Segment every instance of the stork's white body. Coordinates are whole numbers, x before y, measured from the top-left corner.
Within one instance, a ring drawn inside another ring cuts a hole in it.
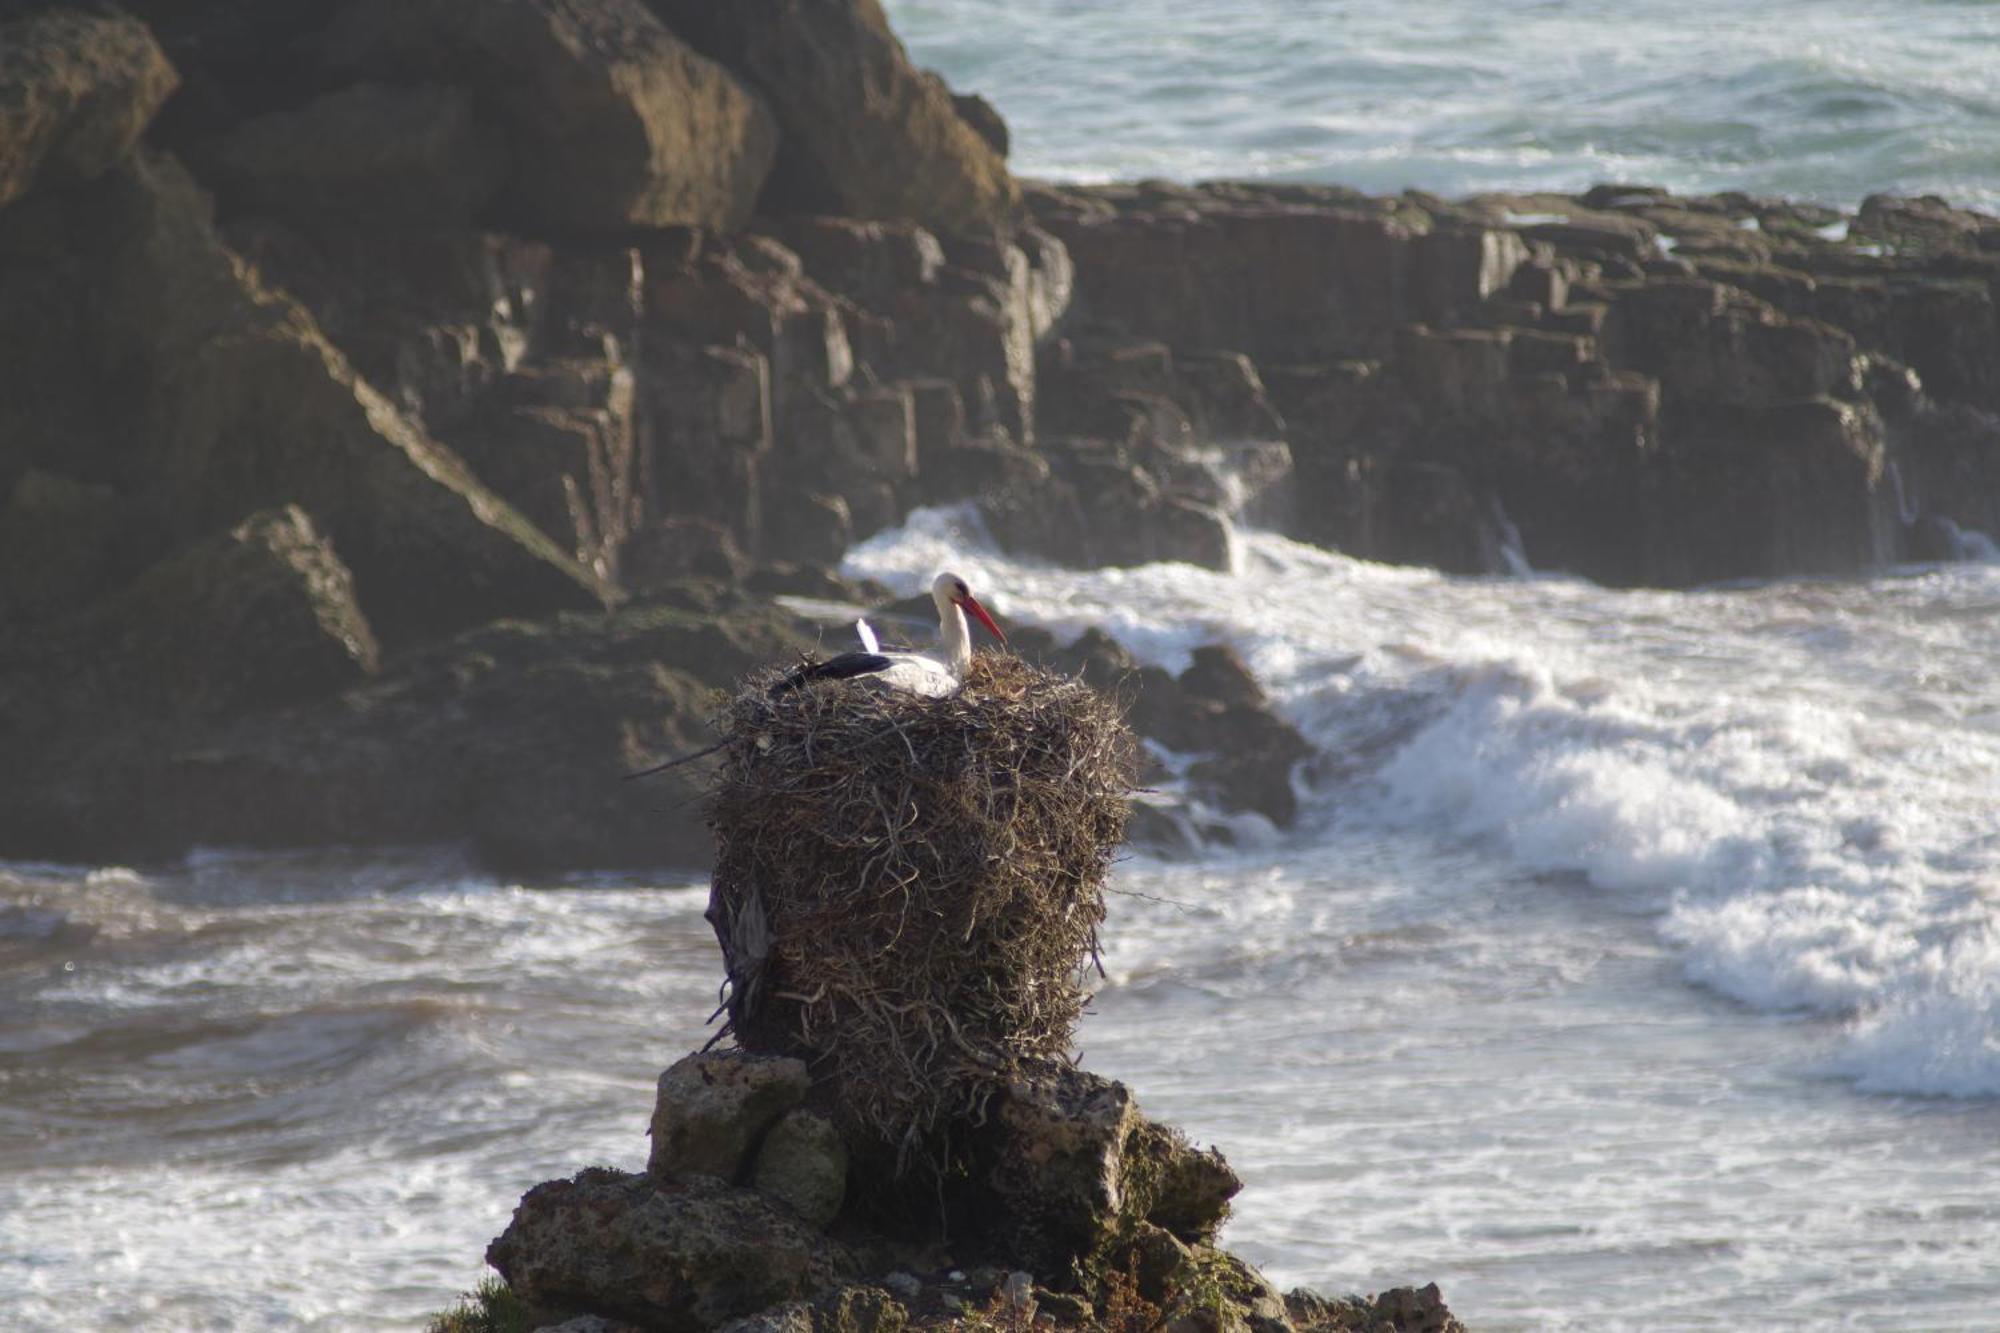
[[[960,690],[973,657],[965,610],[969,609],[1004,643],[1004,634],[970,592],[963,579],[947,572],[936,577],[931,592],[939,617],[939,646],[933,651],[881,651],[872,629],[864,619],[855,623],[864,650],[801,669],[780,682],[780,688],[791,689],[817,679],[857,680],[930,698],[948,697]]]
[[[963,610],[934,584],[933,597],[938,608],[940,623],[938,648],[930,652],[881,650],[867,621],[857,621],[857,632],[862,640],[864,651],[885,659],[888,664],[859,678],[885,688],[905,691],[925,697],[946,697],[959,691],[972,659],[969,627]]]

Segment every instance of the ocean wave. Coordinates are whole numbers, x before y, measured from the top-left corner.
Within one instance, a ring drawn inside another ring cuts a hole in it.
[[[1833,1015],[1848,1031],[1828,1067],[1868,1091],[1955,1095],[1999,1094],[2000,1010],[1980,969],[1993,963],[2000,842],[1988,832],[2000,734],[1960,722],[2000,708],[1986,608],[2000,592],[2000,571],[1980,566],[1845,584],[1813,581],[1698,593],[1616,592],[1569,580],[1461,580],[1376,566],[1262,534],[1246,534],[1244,572],[1226,574],[1180,566],[1073,572],[1000,556],[954,511],[927,511],[854,552],[850,570],[913,587],[951,561],[986,586],[1009,615],[1070,633],[1097,624],[1147,659],[1176,670],[1196,643],[1226,638],[1247,656],[1293,723],[1338,760],[1287,851],[1369,822],[1486,848],[1529,874],[1574,876],[1656,921],[1688,980],[1757,1010]]]
[[[1661,9],[1633,6],[1610,22],[1602,4],[1557,0],[1494,19],[1489,7],[1457,2],[1411,8],[1384,0],[1251,0],[1224,9],[1147,2],[1109,8],[1033,0],[998,8],[971,0],[889,0],[892,21],[917,58],[993,101],[1011,122],[1018,171],[1073,180],[1266,176],[1334,182],[1391,192],[1414,186],[1450,195],[1490,189],[1579,189],[1602,179],[1640,179],[1688,192],[1740,190],[1852,205],[1871,192],[1943,193],[1973,206],[2000,202],[1990,163],[2000,157],[2000,122],[1987,56],[2000,36],[2000,13],[1988,6],[1937,3],[1906,6],[1890,24],[1868,0],[1780,0],[1752,11],[1718,0]]]

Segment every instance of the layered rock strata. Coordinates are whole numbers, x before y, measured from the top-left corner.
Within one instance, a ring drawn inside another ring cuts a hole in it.
[[[848,546],[926,504],[971,503],[1008,550],[1085,566],[1175,560],[1228,570],[1245,521],[1362,556],[1482,574],[1534,566],[1616,583],[1684,584],[1954,557],[2000,529],[2000,222],[1933,200],[1869,199],[1856,214],[1733,195],[1681,199],[1645,186],[1457,201],[1274,184],[1023,186],[1008,176],[997,116],[911,65],[873,2],[716,6],[630,0],[427,0],[422,4],[142,0],[0,9],[0,713],[7,856],[171,854],[197,839],[372,841],[466,834],[468,808],[551,813],[474,842],[540,864],[697,854],[698,816],[673,802],[655,850],[589,811],[622,808],[614,771],[696,738],[715,664],[660,636],[654,682],[546,693],[524,714],[479,689],[555,643],[568,684],[624,678],[634,635],[619,603],[748,625],[781,656],[819,633],[770,600],[784,594],[874,601],[832,573]],[[1138,721],[1200,802],[1286,822],[1314,759],[1282,725],[1208,726],[1172,683],[1096,644],[1070,655],[1136,690]],[[255,624],[211,599],[184,599],[185,632],[159,647],[139,608],[246,531],[287,531],[342,575],[299,582],[311,612]],[[163,756],[243,755],[267,776],[291,762],[330,785],[183,782],[157,801]],[[428,800],[341,789],[391,768],[431,773],[419,735],[462,760]],[[540,746],[588,782],[573,796],[513,758]],[[287,733],[370,763],[305,764]],[[452,705],[404,714],[378,704],[440,693]],[[484,627],[561,616],[545,636]],[[135,753],[143,783],[97,776]],[[167,688],[197,674],[241,688]]]

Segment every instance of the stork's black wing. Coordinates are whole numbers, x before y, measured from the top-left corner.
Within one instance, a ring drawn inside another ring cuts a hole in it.
[[[768,691],[772,695],[777,695],[800,687],[812,681],[849,679],[882,671],[892,665],[892,659],[884,655],[857,651],[845,653],[822,662],[803,665],[773,684]]]

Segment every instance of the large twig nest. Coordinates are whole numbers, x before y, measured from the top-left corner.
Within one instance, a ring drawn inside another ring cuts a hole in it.
[[[768,694],[775,672],[745,684],[719,720],[724,744],[709,811],[717,849],[709,917],[722,945],[729,978],[729,1030],[744,1048],[806,1057],[846,1127],[895,1152],[899,1171],[916,1156],[934,1161],[950,1122],[981,1117],[987,1099],[1021,1057],[1065,1057],[1086,997],[1085,972],[1095,959],[1104,875],[1123,835],[1135,770],[1135,746],[1115,704],[1082,683],[1002,655],[978,658],[962,692],[938,701],[845,681]]]

